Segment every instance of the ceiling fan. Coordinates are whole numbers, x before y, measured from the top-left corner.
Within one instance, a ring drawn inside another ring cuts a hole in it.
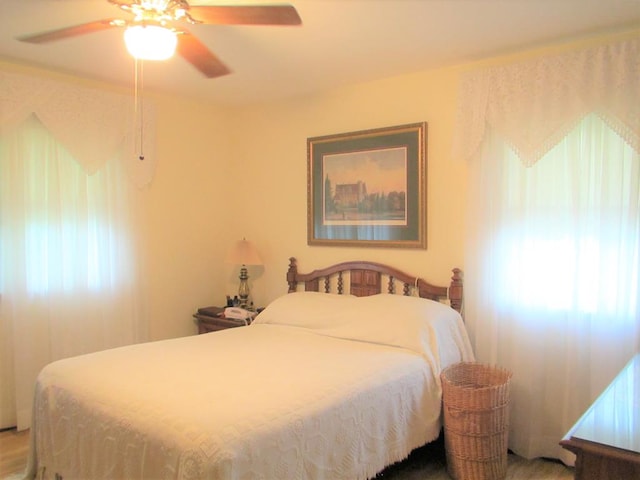
[[[110,3],[133,15],[132,21],[114,18],[100,20],[37,34],[21,36],[17,40],[36,44],[45,43],[119,27],[127,27],[127,31],[134,27],[163,30],[175,37],[174,45],[178,53],[209,79],[225,75],[232,71],[197,38],[180,24],[254,25],[301,25],[301,19],[293,6],[284,4],[270,5],[238,5],[192,6],[185,0],[106,0]]]

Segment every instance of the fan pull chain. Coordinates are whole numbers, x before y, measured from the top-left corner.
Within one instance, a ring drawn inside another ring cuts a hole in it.
[[[139,136],[139,160],[144,160],[144,106],[143,102],[144,98],[144,61],[136,58],[135,61],[135,68],[134,105],[135,103],[134,112],[135,117],[134,120],[134,125],[139,119],[139,127],[140,131]]]

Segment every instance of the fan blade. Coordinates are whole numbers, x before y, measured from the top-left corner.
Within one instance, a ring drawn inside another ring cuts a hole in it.
[[[115,19],[105,19],[88,23],[60,29],[32,35],[27,35],[19,37],[17,39],[24,42],[35,43],[37,44],[50,42],[72,37],[96,32],[113,28],[117,26],[114,22],[119,22]]]
[[[203,73],[206,77],[211,78],[219,77],[231,73],[227,66],[222,63],[204,44],[193,35],[187,32],[178,35],[178,40],[177,49],[178,53],[195,67]]]
[[[188,12],[195,20],[210,24],[219,24],[228,25],[232,24],[255,25],[300,25],[302,22],[295,8],[289,5],[229,5],[227,6],[190,6]]]

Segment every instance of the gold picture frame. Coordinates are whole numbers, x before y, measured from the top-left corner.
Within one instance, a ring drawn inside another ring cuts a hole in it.
[[[308,179],[307,185],[308,201],[308,245],[411,248],[426,248],[426,208],[427,122],[396,126],[308,138],[307,145]]]

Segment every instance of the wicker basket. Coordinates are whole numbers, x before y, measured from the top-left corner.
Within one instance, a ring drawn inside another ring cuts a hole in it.
[[[463,362],[448,367],[441,374],[443,393],[443,400],[445,443],[448,474],[457,480],[496,480],[505,478],[507,469],[507,450],[509,415],[509,384],[512,374],[503,368],[474,362]]]

